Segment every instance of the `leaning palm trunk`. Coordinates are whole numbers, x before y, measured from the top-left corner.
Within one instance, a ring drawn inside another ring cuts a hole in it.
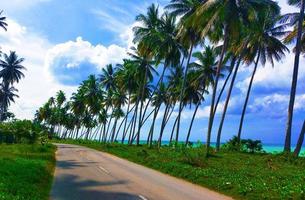
[[[305,120],[304,120],[300,135],[299,136],[299,137],[296,147],[294,151],[294,154],[297,158],[299,155],[303,144],[305,132]]]
[[[115,137],[116,133],[116,129],[118,118],[116,118],[113,126],[113,131],[112,135],[111,142],[114,142]]]
[[[198,109],[201,104],[200,100],[197,104],[191,120],[190,126],[189,127],[188,132],[185,143],[187,145],[189,143],[189,139],[191,132],[194,120],[197,113]]]
[[[232,74],[233,71],[232,67],[233,69],[234,65],[235,67],[236,57],[234,56],[231,62],[230,67],[232,69],[232,70],[230,70],[229,74],[228,74],[224,83],[221,89],[216,102],[214,110],[214,116],[216,112],[220,101],[223,93],[230,78]]]
[[[220,123],[217,136],[216,147],[216,151],[219,151],[220,149],[220,143],[222,131],[223,126],[227,110],[231,95],[235,81],[239,67],[241,60],[241,58],[239,58],[238,62],[235,68],[233,75],[228,92],[224,107],[223,112]]]
[[[160,134],[159,136],[158,143],[158,147],[159,147],[161,146],[162,138],[165,126],[165,124],[168,112],[169,112],[169,106],[171,105],[167,104],[165,110],[162,121],[161,126]]]
[[[189,143],[189,139],[191,132],[194,120],[197,113],[198,109],[201,104],[202,99],[203,101],[203,96],[205,91],[204,88],[202,94],[201,92],[201,97],[197,104],[196,103],[196,107],[192,117],[191,122],[189,127],[188,132],[185,143],[187,145]]]
[[[124,143],[125,137],[125,132],[127,125],[129,112],[130,106],[131,101],[130,103],[130,101],[131,95],[129,91],[128,99],[128,103],[126,115],[124,119],[126,119],[124,125],[122,139],[122,145]],[[121,121],[124,122],[124,121],[125,120]]]
[[[159,110],[161,106],[162,105],[157,105],[159,106],[155,109],[152,123],[149,134],[147,140],[147,145],[148,143],[151,148],[152,145],[153,135],[154,131],[155,123]]]
[[[301,50],[302,30],[303,21],[304,17],[305,1],[305,0],[301,0],[300,16],[298,22],[298,26],[297,41],[296,45],[295,54],[294,66],[292,82],[290,94],[290,99],[288,109],[288,115],[286,127],[286,136],[285,140],[284,151],[289,152],[291,151],[291,132],[293,113],[294,105],[296,92],[298,75],[299,65],[300,54]]]
[[[141,103],[140,106],[139,121],[138,123],[137,138],[137,142],[136,140],[137,145],[139,145],[140,137],[140,133],[142,125],[141,126],[142,122],[142,118],[143,106],[145,100],[144,97],[145,88],[146,84],[147,74],[148,67],[146,65],[145,72],[142,88],[140,96],[141,100],[140,98]],[[144,119],[144,116],[143,117]]]
[[[255,64],[254,68],[250,81],[247,92],[246,97],[243,108],[240,121],[238,133],[237,138],[238,136],[238,141],[242,140],[241,139],[241,136],[243,125],[245,115],[247,106],[248,104],[249,99],[251,90],[252,88],[253,82],[257,69],[261,53],[261,50],[259,50]]]
[[[187,62],[185,71],[183,79],[183,82],[179,97],[179,107],[177,119],[176,137],[176,139],[177,143],[178,142],[179,136],[180,126],[180,122],[181,114],[183,107],[183,103],[182,101],[185,90],[185,88],[187,76],[190,60],[192,55],[193,47],[195,45],[191,44],[190,51],[189,53]]]
[[[178,120],[177,116],[176,118],[173,125],[171,132],[170,141],[171,144],[173,140],[174,131]]]
[[[210,112],[209,117],[208,128],[206,144],[206,156],[210,155],[209,154],[210,142],[211,138],[211,134],[213,125],[214,117],[215,117],[214,112],[214,107],[218,83],[220,75],[220,70],[222,66],[224,58],[225,53],[227,48],[228,42],[228,30],[227,24],[225,27],[224,42],[221,53],[219,62],[218,63],[216,71],[216,77],[213,89],[212,97],[211,102]]]
[[[141,125],[142,127],[144,123],[143,122],[145,118],[146,113],[148,109],[148,105],[149,107],[151,100],[152,102],[153,95],[156,91],[159,85],[163,83],[164,75],[167,68],[168,67],[164,66],[162,73],[159,80],[156,85],[155,88],[151,94],[146,104],[143,114],[141,121]]]

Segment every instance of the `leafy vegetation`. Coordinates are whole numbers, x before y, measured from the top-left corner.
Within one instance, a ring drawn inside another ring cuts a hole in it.
[[[137,146],[124,145],[116,143],[112,144],[101,144],[96,141],[74,140],[59,140],[63,143],[69,143],[83,145],[97,150],[104,151],[140,164],[160,171],[189,181],[212,189],[231,196],[237,199],[305,199],[305,189],[304,185],[305,177],[305,159],[282,155],[276,155],[261,153],[251,153],[222,150],[216,154],[211,150],[212,155],[208,158],[205,157],[205,151],[203,146],[191,148],[184,145],[179,145],[174,148],[171,146],[163,146],[158,150],[157,143],[151,148],[145,145]]]
[[[11,144],[18,143],[34,144],[35,143],[39,141],[37,140],[43,141],[47,136],[47,134],[46,129],[39,124],[37,123],[33,123],[32,121],[28,120],[15,120],[17,121],[5,122],[0,123],[0,144],[3,143]]]
[[[2,144],[0,147],[0,197],[1,200],[45,200],[49,199],[49,193],[51,186],[53,177],[53,173],[55,165],[55,146],[51,145],[26,145],[22,144],[8,145]]]

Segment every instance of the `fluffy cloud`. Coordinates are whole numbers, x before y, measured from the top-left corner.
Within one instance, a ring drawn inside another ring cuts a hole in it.
[[[249,107],[251,112],[258,114],[265,115],[271,117],[279,117],[277,118],[285,117],[287,113],[288,102],[289,100],[289,95],[283,95],[275,93],[275,94],[270,95],[260,98],[256,98],[253,103]],[[301,94],[296,96],[295,105],[295,112],[304,112],[305,110],[305,94]]]
[[[18,118],[32,118],[35,110],[45,102],[47,98],[55,94],[57,90],[61,89],[70,94],[74,88],[61,85],[54,82],[47,72],[46,68],[44,67],[44,63],[47,52],[53,45],[42,36],[35,33],[29,32],[27,28],[19,24],[12,20],[8,20],[9,27],[7,32],[0,30],[0,42],[3,52],[7,53],[11,50],[16,51],[19,56],[25,58],[23,65],[28,69],[24,72],[25,78],[18,84],[16,86],[19,91],[20,98],[16,99],[16,103],[12,105],[10,109],[15,113]]]
[[[107,64],[121,62],[121,59],[126,56],[126,49],[115,45],[111,45],[107,47],[100,45],[93,46],[88,41],[83,41],[80,37],[73,41],[69,41],[65,43],[56,45],[51,44],[44,36],[31,32],[25,27],[12,20],[8,20],[9,28],[7,32],[0,30],[0,44],[2,51],[7,53],[11,50],[16,51],[19,56],[25,58],[24,66],[28,69],[24,72],[26,77],[20,83],[16,85],[19,91],[20,98],[16,100],[16,104],[13,104],[10,109],[15,113],[18,118],[33,118],[34,111],[43,104],[49,97],[54,95],[59,90],[65,91],[68,96],[76,90],[76,83],[81,81],[86,78],[91,73],[96,73]]]
[[[81,37],[77,37],[76,41],[69,41],[65,43],[55,45],[55,46],[48,51],[46,62],[46,66],[53,77],[60,83],[67,85],[75,85],[79,84],[82,80],[86,79],[90,74],[96,74],[106,65],[110,63],[118,63],[122,62],[122,59],[126,57],[126,49],[122,47],[115,45],[111,45],[107,47],[102,45],[98,45],[94,46],[90,42],[84,41]]]

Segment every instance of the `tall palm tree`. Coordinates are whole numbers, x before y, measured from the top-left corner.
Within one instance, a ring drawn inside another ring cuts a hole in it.
[[[3,10],[1,10],[0,13],[0,27],[6,31],[7,31],[7,28],[8,24],[6,22],[6,17],[2,16],[3,12]]]
[[[3,121],[5,113],[7,112],[7,108],[10,106],[11,102],[15,103],[15,98],[18,97],[16,98],[20,97],[15,93],[19,91],[14,87],[7,84],[1,83],[0,86],[0,100],[1,104],[0,113],[0,121]]]
[[[214,84],[215,75],[216,73],[215,69],[217,64],[216,60],[217,56],[217,52],[216,52],[215,48],[214,48],[210,46],[205,46],[203,52],[195,52],[193,55],[194,58],[196,58],[196,61],[190,64],[190,66],[191,70],[195,72],[197,77],[196,78],[193,82],[192,84],[196,84],[200,86],[201,88],[202,96],[206,93],[209,87]],[[196,114],[200,105],[203,100],[203,96],[201,100],[197,102],[187,135],[186,144],[188,143],[192,127]]]
[[[120,85],[120,90],[122,90],[126,91],[127,99],[127,106],[126,115],[122,122],[124,124],[121,143],[124,143],[127,132],[127,128],[128,118],[129,115],[132,110],[130,106],[131,106],[131,100],[132,94],[136,92],[137,91],[136,87],[137,87],[135,76],[137,68],[135,64],[130,60],[124,58],[123,63],[124,64],[119,64],[117,65],[118,69],[116,75],[117,84]]]
[[[240,141],[243,126],[244,118],[250,95],[254,79],[256,72],[260,60],[262,65],[266,65],[265,64],[267,60],[274,66],[274,60],[277,61],[281,60],[282,57],[285,56],[285,52],[289,52],[289,49],[276,37],[283,36],[285,33],[281,26],[277,27],[277,23],[279,16],[280,12],[270,12],[268,8],[265,12],[261,12],[256,21],[252,23],[247,33],[248,37],[244,41],[247,46],[246,50],[245,59],[247,63],[251,62],[255,60],[254,64],[254,68],[251,76],[241,116],[238,133],[238,138]],[[245,45],[242,45],[242,49],[245,46]]]
[[[183,99],[184,92],[186,85],[187,74],[188,72],[190,60],[192,55],[193,49],[197,44],[201,42],[201,41],[197,32],[191,27],[187,27],[185,26],[188,19],[191,15],[193,15],[196,10],[201,4],[205,2],[206,1],[196,0],[173,0],[166,8],[170,10],[172,14],[181,17],[179,28],[180,29],[178,37],[180,42],[185,48],[189,49],[187,54],[186,52],[185,55],[189,55],[187,57],[187,61],[183,78],[182,86],[181,91],[179,95],[179,107],[177,120],[176,135],[175,139],[177,142],[179,138],[180,124],[180,120],[183,107],[182,99]]]
[[[292,81],[291,87],[289,104],[288,108],[288,112],[286,128],[286,135],[285,140],[284,151],[289,152],[291,151],[291,131],[293,114],[296,91],[299,67],[299,62],[301,51],[302,43],[301,45],[302,35],[302,28],[304,17],[305,4],[305,0],[288,0],[289,5],[296,5],[300,7],[300,13],[298,18],[297,33],[297,38],[295,50],[295,56]]]
[[[17,82],[18,83],[20,79],[24,77],[22,70],[25,70],[25,68],[22,64],[23,61],[24,63],[24,58],[19,58],[15,51],[11,51],[9,55],[8,55],[4,53],[2,59],[0,59],[0,77],[5,84],[12,84],[15,82]]]
[[[199,6],[195,13],[190,19],[189,23],[190,23],[192,27],[201,29],[201,35],[205,36],[209,35],[212,41],[219,41],[221,35],[222,37],[223,43],[219,60],[216,70],[216,74],[215,83],[213,87],[212,95],[211,100],[211,104],[208,127],[207,138],[206,142],[207,150],[207,155],[209,154],[209,150],[212,130],[214,119],[214,107],[218,83],[221,69],[223,65],[225,54],[229,45],[229,42],[234,40],[235,38],[239,38],[241,26],[244,24],[249,24],[253,17],[258,16],[259,11],[266,8],[266,6],[270,8],[270,10],[278,10],[280,9],[276,2],[274,2],[271,0],[263,0],[259,1],[245,0],[238,1],[232,0],[220,0],[216,1],[209,1]],[[221,30],[221,34],[214,34],[215,30],[219,33],[219,30]],[[203,24],[203,28],[199,26]]]
[[[136,102],[136,111],[135,109],[136,113],[138,108],[140,111],[138,118],[138,128],[136,133],[137,137],[137,144],[139,144],[140,134],[141,129],[142,125],[142,118],[144,101],[145,101],[147,97],[145,94],[145,92],[147,88],[148,83],[152,81],[154,76],[154,74],[158,74],[156,70],[155,70],[153,66],[155,63],[155,61],[151,59],[151,55],[142,54],[139,49],[133,48],[134,52],[135,53],[129,53],[132,59],[132,61],[138,68],[135,76],[139,86],[137,95],[138,95]],[[138,107],[139,105],[140,103],[140,107]]]

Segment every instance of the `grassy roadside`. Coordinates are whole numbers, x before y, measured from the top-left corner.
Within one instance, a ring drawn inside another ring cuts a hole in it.
[[[204,152],[200,149],[187,149],[181,148],[175,149],[168,147],[164,147],[160,150],[154,149],[150,149],[144,146],[139,147],[115,144],[102,145],[98,143],[92,142],[66,140],[56,142],[75,144],[86,146],[101,151],[107,152],[134,162],[192,182],[233,197],[239,199],[305,199],[305,158],[296,159],[292,158],[288,159],[284,156],[267,154],[254,154],[231,152],[221,152],[214,156],[208,159],[203,158]]]
[[[55,153],[56,147],[52,145],[26,145],[22,144],[6,145],[2,144],[0,147],[0,200],[46,200],[49,198],[49,194],[52,182],[55,165]]]

